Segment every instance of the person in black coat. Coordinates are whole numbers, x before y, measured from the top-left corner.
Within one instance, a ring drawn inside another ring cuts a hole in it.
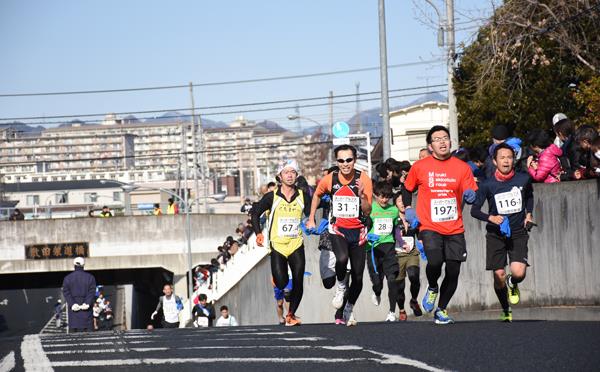
[[[93,275],[84,271],[84,267],[85,261],[81,256],[74,259],[75,271],[67,275],[64,279],[62,287],[64,297],[67,303],[68,313],[68,326],[70,332],[92,331],[93,327],[93,318],[92,309],[96,288],[96,281]]]

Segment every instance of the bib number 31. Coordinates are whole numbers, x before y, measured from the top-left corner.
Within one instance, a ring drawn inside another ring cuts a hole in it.
[[[333,216],[339,218],[355,218],[359,216],[359,198],[351,196],[339,196],[333,195]]]

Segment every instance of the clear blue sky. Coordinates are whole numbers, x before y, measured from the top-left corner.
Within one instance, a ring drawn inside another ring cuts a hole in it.
[[[253,79],[379,66],[378,21],[378,0],[232,1],[125,1],[121,0],[89,1],[1,0],[0,5],[0,94],[113,89]],[[79,95],[28,97],[0,97],[0,118],[155,110],[190,107],[188,89],[172,90]],[[331,90],[336,94],[354,93],[358,81],[362,92],[380,90],[379,71],[364,72],[300,79],[195,88],[196,106],[207,106],[324,96]],[[444,53],[437,45],[436,31],[424,24],[416,3],[435,18],[434,14],[424,0],[387,0],[386,5],[388,65],[442,58]],[[444,63],[389,69],[389,89],[447,83]],[[491,13],[490,1],[483,0],[455,0],[457,29],[470,28],[457,34],[457,42],[469,39],[478,24],[468,19]],[[245,114],[249,119],[286,122],[285,116],[294,110],[289,110]],[[327,120],[328,107],[301,108],[301,114],[322,122]],[[348,119],[355,110],[354,102],[335,106],[335,119]],[[205,116],[214,120],[232,121],[236,114]],[[378,107],[379,101],[361,103],[361,109]],[[407,102],[411,98],[391,99],[392,106]],[[444,9],[443,2],[437,0],[440,10]],[[155,114],[138,114],[143,118]]]

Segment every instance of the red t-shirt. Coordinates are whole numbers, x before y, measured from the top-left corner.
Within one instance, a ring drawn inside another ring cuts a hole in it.
[[[464,162],[454,157],[444,160],[438,160],[434,156],[430,156],[414,163],[409,172],[404,185],[409,192],[418,189],[418,196],[416,212],[421,224],[420,231],[429,230],[437,232],[443,235],[450,235],[464,233],[464,228],[462,218],[462,204],[463,192],[468,189],[476,191],[478,187],[473,177],[470,167]]]

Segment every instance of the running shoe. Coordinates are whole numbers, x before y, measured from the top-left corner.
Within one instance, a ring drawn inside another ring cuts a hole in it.
[[[345,320],[340,318],[341,319],[335,319],[335,324],[338,325],[346,325],[346,324]]]
[[[349,317],[346,323],[346,326],[350,327],[351,326],[356,326],[357,324],[357,322],[352,312]]]
[[[332,300],[332,304],[334,308],[339,309],[342,307],[344,298],[344,294],[346,290],[346,288],[343,284],[343,283],[338,282],[336,289],[335,294]]]
[[[435,312],[434,318],[434,322],[437,324],[449,324],[454,323],[454,320],[450,317],[445,309],[442,309],[438,308]]]
[[[512,276],[508,275],[510,276],[507,276],[506,284],[508,288],[508,299],[511,304],[514,305],[518,304],[520,300],[520,291],[517,284],[510,285],[510,280],[508,279]]]
[[[347,302],[343,312],[343,318],[345,321],[347,326],[355,326],[357,323],[354,317],[353,312],[353,305]]]
[[[407,320],[407,315],[406,311],[402,310],[399,313],[399,315],[398,320],[402,322],[408,321]]]
[[[512,322],[512,312],[509,308],[509,310],[503,310],[501,314],[500,319],[503,322]]]
[[[413,313],[416,317],[419,317],[423,314],[421,309],[416,299],[411,299],[410,302],[410,308],[412,309]]]
[[[433,289],[428,287],[428,288],[422,301],[422,306],[425,311],[429,313],[433,311],[438,294],[438,290],[433,290]]]
[[[297,317],[292,313],[288,313],[288,314],[286,317],[286,321],[285,325],[288,326],[296,326],[301,324],[301,321],[299,317]]]
[[[375,306],[379,306],[381,302],[381,296],[374,293],[373,293],[371,297],[372,301]]]
[[[397,320],[394,312],[389,312],[385,320],[387,322],[395,322]]]

